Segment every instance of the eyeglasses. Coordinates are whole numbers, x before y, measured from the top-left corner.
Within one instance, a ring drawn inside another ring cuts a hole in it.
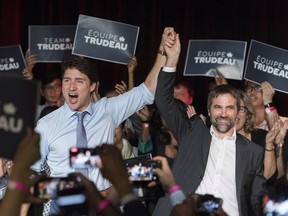
[[[239,113],[245,113],[247,109],[246,106],[240,106]]]
[[[52,90],[56,91],[60,91],[61,90],[61,86],[59,85],[46,85],[44,88],[45,90],[52,91]]]
[[[246,86],[245,88],[246,92],[252,92],[252,90],[255,90],[257,92],[261,92],[262,90],[261,86]]]

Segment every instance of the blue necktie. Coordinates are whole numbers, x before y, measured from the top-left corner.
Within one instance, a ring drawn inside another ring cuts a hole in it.
[[[83,122],[84,116],[88,113],[85,111],[83,112],[78,112],[77,115],[78,119],[76,133],[77,131],[77,140],[76,147],[81,148],[87,148],[87,137],[85,128],[83,124]]]
[[[85,128],[83,122],[84,117],[87,113],[85,110],[83,113],[79,112],[76,114],[78,118],[77,126],[76,131],[76,136],[77,141],[76,146],[78,148],[86,148],[88,147],[87,142],[87,137]],[[81,173],[86,177],[88,177],[88,169],[84,168],[86,169],[75,169],[76,172],[80,172]]]

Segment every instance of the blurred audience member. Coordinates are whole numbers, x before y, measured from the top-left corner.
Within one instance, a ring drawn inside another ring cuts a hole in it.
[[[184,80],[183,80],[179,82],[174,86],[174,98],[178,99],[185,103],[187,105],[192,105],[194,97],[194,90],[191,84],[188,82]]]
[[[29,129],[26,136],[21,141],[14,156],[13,163],[13,169],[7,185],[7,189],[3,199],[2,200],[0,206],[0,215],[15,216],[19,216],[22,203],[26,200],[27,196],[30,186],[29,182],[30,172],[30,166],[40,158],[39,144],[40,136],[36,133]]]

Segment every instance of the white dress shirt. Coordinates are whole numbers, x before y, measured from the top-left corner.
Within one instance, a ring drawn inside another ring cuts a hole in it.
[[[236,181],[235,177],[236,157],[236,132],[234,128],[234,134],[230,137],[225,137],[224,139],[220,139],[217,135],[212,126],[211,125],[210,131],[212,138],[207,164],[203,179],[200,184],[195,193],[202,194],[211,194],[218,198],[220,198],[223,200],[223,204],[222,208],[228,215],[235,216],[239,215],[237,198],[236,195]]]

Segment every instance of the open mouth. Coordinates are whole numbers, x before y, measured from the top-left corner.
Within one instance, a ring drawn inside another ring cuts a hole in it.
[[[69,94],[69,99],[70,103],[76,103],[78,98],[78,95],[76,94]]]

